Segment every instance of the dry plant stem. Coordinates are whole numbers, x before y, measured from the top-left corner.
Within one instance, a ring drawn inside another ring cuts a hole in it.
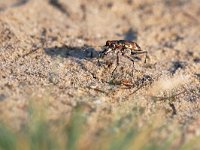
[[[41,48],[42,47],[38,47],[34,49],[27,53],[22,56],[22,58],[23,58],[35,52]]]
[[[177,114],[177,110],[176,110],[175,106],[172,101],[174,101],[175,97],[176,97],[188,91],[185,89],[183,91],[168,97],[159,97],[155,96],[152,98],[156,98],[160,100],[156,100],[158,101],[169,100],[169,103],[168,103],[172,110],[172,117]]]
[[[125,95],[124,101],[130,97],[130,96],[134,94],[138,91],[143,87],[145,87],[143,86],[145,85],[141,86],[136,89],[132,92],[126,96]]]
[[[86,88],[94,90],[98,92],[103,93],[107,95],[109,95],[109,93],[105,91],[98,88],[93,88],[89,86],[86,86]]]
[[[156,101],[161,101],[174,98],[188,91],[185,90],[183,91],[168,97],[162,97],[156,96],[152,96],[152,98],[154,98],[159,99]]]

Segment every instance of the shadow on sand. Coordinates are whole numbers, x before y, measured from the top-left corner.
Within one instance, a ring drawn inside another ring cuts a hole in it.
[[[86,59],[97,58],[99,56],[100,52],[95,50],[94,48],[88,46],[78,47],[67,46],[64,46],[60,47],[56,47],[48,48],[44,48],[45,53],[53,57],[54,56],[58,56],[66,58],[69,57],[73,57],[79,59]]]
[[[67,46],[64,46],[60,47],[56,47],[48,48],[44,48],[44,50],[46,54],[51,56],[52,57],[57,57],[70,58],[76,58],[75,61],[75,62],[79,64],[83,70],[90,73],[95,80],[96,78],[95,73],[91,72],[91,69],[88,69],[85,65],[85,64],[82,60],[86,59],[84,60],[92,61],[93,58],[98,58],[101,52],[95,50],[95,49],[88,46],[78,47]]]
[[[131,28],[130,27],[128,31],[124,33],[124,40],[132,41],[137,40],[137,32],[135,31]]]

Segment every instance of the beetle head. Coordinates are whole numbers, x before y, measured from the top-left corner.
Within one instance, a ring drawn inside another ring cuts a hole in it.
[[[106,45],[105,46],[110,48],[114,48],[116,44],[116,41],[106,41]]]

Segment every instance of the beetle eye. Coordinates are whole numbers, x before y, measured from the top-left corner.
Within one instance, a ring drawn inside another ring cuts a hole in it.
[[[109,41],[107,41],[106,44],[106,46],[109,46],[111,42]]]
[[[136,43],[135,42],[135,46],[137,50],[141,50],[140,46]]]

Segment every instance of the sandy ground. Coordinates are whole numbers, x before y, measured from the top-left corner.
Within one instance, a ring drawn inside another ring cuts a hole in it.
[[[20,129],[27,120],[28,103],[32,100],[39,101],[48,101],[48,115],[50,120],[55,120],[62,116],[68,117],[73,109],[77,104],[85,105],[89,113],[88,118],[88,122],[92,124],[91,130],[101,128],[106,124],[120,116],[124,116],[136,109],[142,108],[143,112],[140,117],[147,120],[150,116],[164,110],[163,118],[166,122],[173,121],[177,122],[184,130],[183,131],[191,134],[191,136],[200,134],[200,120],[199,116],[200,108],[199,98],[200,92],[200,88],[199,84],[200,80],[200,28],[198,16],[200,15],[200,5],[199,0],[142,0],[138,1],[134,0],[100,0],[96,1],[88,0],[73,0],[73,2],[68,0],[10,0],[6,1],[0,0],[0,116],[4,122],[12,122],[12,126]],[[120,56],[120,64],[112,78],[111,73],[116,64],[116,55],[112,54],[98,61],[98,55],[107,40],[118,40],[120,39],[131,40],[137,42],[141,48],[148,51],[149,56],[147,63],[143,63],[144,56],[139,56],[138,60],[135,64],[135,69],[132,76],[132,65],[130,61]],[[173,132],[173,126],[169,130]]]

